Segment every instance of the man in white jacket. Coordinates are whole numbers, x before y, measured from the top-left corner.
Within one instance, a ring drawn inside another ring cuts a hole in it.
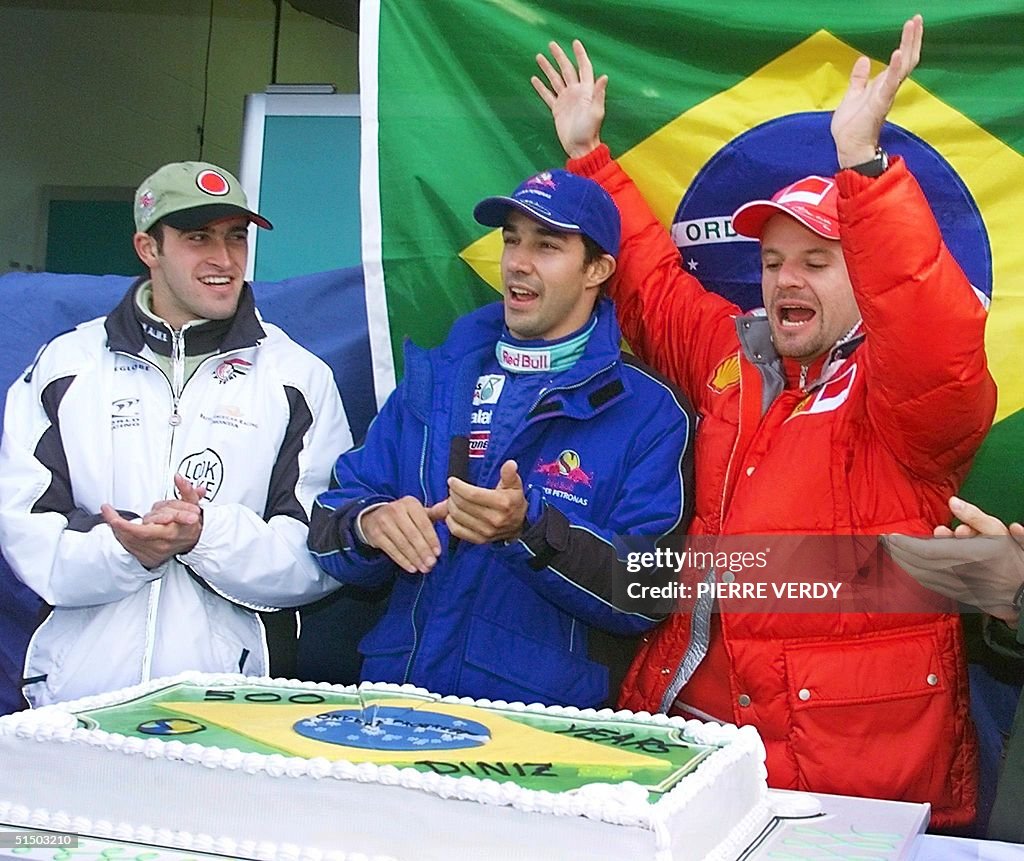
[[[185,670],[259,675],[289,673],[295,650],[295,613],[274,612],[313,601],[340,585],[321,571],[306,550],[308,518],[313,498],[326,487],[336,454],[351,445],[351,435],[334,379],[326,364],[259,317],[245,276],[250,222],[270,230],[270,222],[249,208],[240,184],[229,172],[208,163],[184,162],[165,165],[141,184],[136,194],[134,248],[150,274],[136,282],[111,314],[82,324],[45,345],[8,393],[0,458],[0,548],[17,576],[53,608],[29,644],[22,692],[33,707],[114,689]]]

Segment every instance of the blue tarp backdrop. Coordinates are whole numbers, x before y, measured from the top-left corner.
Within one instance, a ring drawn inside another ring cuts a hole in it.
[[[274,282],[256,282],[253,287],[262,318],[283,327],[295,340],[325,360],[333,370],[356,441],[361,441],[376,410],[361,266]],[[28,368],[40,346],[78,323],[106,314],[120,299],[133,280],[125,277],[12,273],[0,278],[0,389],[5,403],[8,387]],[[357,670],[354,645],[374,617],[374,603],[346,595],[330,599],[303,615],[299,657],[301,677],[342,682],[354,681]],[[0,557],[0,714],[26,707],[19,689],[26,643],[46,610],[37,597],[16,579]]]

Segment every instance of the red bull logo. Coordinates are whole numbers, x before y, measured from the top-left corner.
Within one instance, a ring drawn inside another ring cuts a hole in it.
[[[543,475],[561,478],[571,486],[581,485],[592,488],[593,480],[593,475],[586,472],[581,468],[581,460],[579,454],[573,450],[564,450],[555,461],[549,463],[539,462],[534,470]]]
[[[499,362],[505,369],[520,371],[545,371],[551,368],[551,354],[549,350],[519,349],[502,344]]]

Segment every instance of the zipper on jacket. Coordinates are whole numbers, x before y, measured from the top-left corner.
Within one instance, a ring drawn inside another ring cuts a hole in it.
[[[171,431],[170,444],[168,454],[168,466],[170,470],[171,453],[173,452],[175,431],[182,421],[179,409],[181,395],[184,385],[185,361],[184,328],[177,330],[172,330],[172,355],[171,360],[172,378],[171,382],[172,398],[172,410],[169,420]],[[169,475],[171,489],[173,493],[173,475]]]
[[[418,631],[416,623],[416,612],[427,575],[420,575],[420,582],[416,597],[410,612],[410,620],[413,632],[413,641],[403,678],[403,683],[408,683],[418,644]],[[429,436],[428,425],[424,425],[419,472],[421,489],[423,494],[424,506],[428,500],[426,482],[426,465]]]
[[[418,645],[418,632],[416,624],[416,613],[421,595],[428,575],[418,575],[420,580],[416,597],[410,612],[412,628],[413,628],[413,642],[402,681],[403,684],[409,683],[410,676]]]
[[[162,582],[161,578],[150,582],[150,590],[147,602],[146,635],[146,643],[141,670],[141,681],[147,681],[151,679],[153,654],[155,647],[155,632],[157,617],[157,610]]]

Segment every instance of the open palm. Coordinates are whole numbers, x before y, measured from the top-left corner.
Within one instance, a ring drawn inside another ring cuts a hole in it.
[[[848,167],[871,159],[875,152],[882,126],[893,104],[896,95],[903,81],[908,77],[919,62],[923,35],[923,19],[919,14],[905,22],[902,30],[900,47],[893,51],[888,66],[873,79],[870,78],[870,60],[864,56],[859,57],[851,72],[849,86],[831,121],[831,131],[835,141],[841,167]]]

